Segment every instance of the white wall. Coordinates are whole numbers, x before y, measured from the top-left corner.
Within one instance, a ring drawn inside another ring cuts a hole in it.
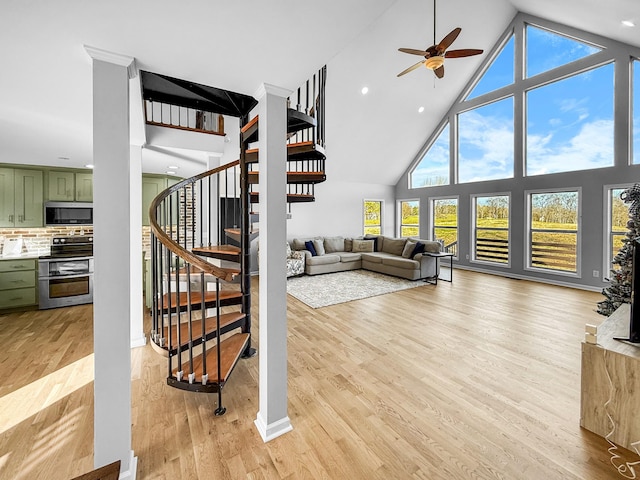
[[[327,181],[321,184],[316,185],[315,193],[316,201],[312,203],[291,204],[291,211],[292,216],[287,223],[287,238],[290,240],[297,237],[322,236],[335,236],[356,237],[363,234],[363,199],[384,200],[383,223],[383,234],[394,237],[395,205],[394,187],[385,185],[366,184],[362,183],[342,182],[337,171],[327,173]]]

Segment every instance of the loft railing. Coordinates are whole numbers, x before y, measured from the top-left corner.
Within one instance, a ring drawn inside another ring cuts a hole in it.
[[[220,135],[224,135],[224,116],[220,114],[149,100],[145,100],[145,120],[147,124],[211,134]]]
[[[325,144],[325,91],[327,75],[327,69],[326,64],[300,87],[288,99],[288,107],[296,110],[312,117],[316,119],[316,127],[300,130],[289,138],[289,143],[296,143],[310,141],[324,148]]]

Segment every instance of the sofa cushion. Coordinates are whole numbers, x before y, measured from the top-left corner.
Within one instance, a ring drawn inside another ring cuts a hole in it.
[[[307,265],[323,265],[335,263],[340,263],[340,256],[335,254],[326,254],[321,256],[315,256],[307,259]]]
[[[373,252],[374,248],[375,240],[363,240],[353,239],[352,252]]]
[[[350,252],[352,251],[353,239],[351,238],[345,238],[344,241],[344,251],[346,252]]]
[[[361,253],[351,252],[339,252],[338,254],[340,257],[341,262],[349,262],[361,260]]]
[[[402,252],[402,257],[405,258],[412,258],[414,250],[415,249],[418,242],[407,240],[405,246]]]
[[[325,253],[345,252],[345,242],[343,236],[339,236],[335,237],[324,237],[324,243]]]
[[[324,243],[323,239],[315,239],[314,241],[313,239],[313,244],[317,253],[318,257],[319,256],[325,255],[326,251],[325,253]]]
[[[382,263],[382,257],[377,253],[371,252],[373,253],[363,253],[362,252],[361,257],[363,261],[367,261],[373,263]]]
[[[305,249],[309,251],[310,252],[312,256],[317,256],[317,251],[316,253],[315,247],[313,241],[310,240],[310,241],[305,242]]]
[[[381,257],[382,264],[395,267],[411,269],[420,269],[420,264],[418,261],[410,259],[406,259],[402,257]]]
[[[405,246],[407,240],[403,238],[395,238],[385,237],[384,240],[381,251],[387,253],[394,254],[392,255],[402,256],[403,250]]]

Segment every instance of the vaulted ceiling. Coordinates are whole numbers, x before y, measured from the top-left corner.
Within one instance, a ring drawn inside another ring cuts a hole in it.
[[[82,0],[4,0],[0,5],[0,162],[80,167],[92,161],[91,63],[83,44],[134,57],[141,69],[252,95],[263,82],[293,90],[322,65],[328,64],[327,144],[328,174],[339,171],[341,180],[394,185],[410,162],[497,41],[518,10],[640,47],[640,8],[635,0],[460,0],[438,0],[436,37],[440,38],[455,27],[463,28],[454,48],[484,48],[485,55],[447,61],[445,79],[437,80],[426,68],[397,79],[396,74],[418,59],[398,52],[398,47],[427,48],[433,41],[433,0],[326,0],[318,3],[297,0],[189,1],[154,0],[94,2]],[[190,175],[203,169],[204,154],[180,154],[181,175]],[[144,171],[164,171],[169,161],[151,149],[143,154]],[[621,20],[634,20],[639,26],[632,28],[622,26]],[[370,89],[366,96],[359,93],[364,85]]]

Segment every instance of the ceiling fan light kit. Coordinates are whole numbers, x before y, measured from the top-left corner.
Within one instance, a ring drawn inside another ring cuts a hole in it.
[[[423,65],[427,68],[434,71],[435,75],[439,78],[443,78],[444,74],[444,64],[445,58],[459,58],[482,54],[484,50],[478,49],[465,49],[446,51],[456,39],[461,32],[461,28],[455,28],[440,41],[440,43],[436,44],[436,0],[434,0],[434,25],[433,29],[434,35],[434,45],[431,46],[424,50],[405,48],[400,48],[399,51],[409,54],[422,56],[426,59],[419,62],[404,70],[397,75],[399,77],[408,73]]]
[[[433,57],[427,58],[424,63],[425,67],[432,70],[435,70],[440,67],[444,64],[444,57],[440,56],[435,56]]]

